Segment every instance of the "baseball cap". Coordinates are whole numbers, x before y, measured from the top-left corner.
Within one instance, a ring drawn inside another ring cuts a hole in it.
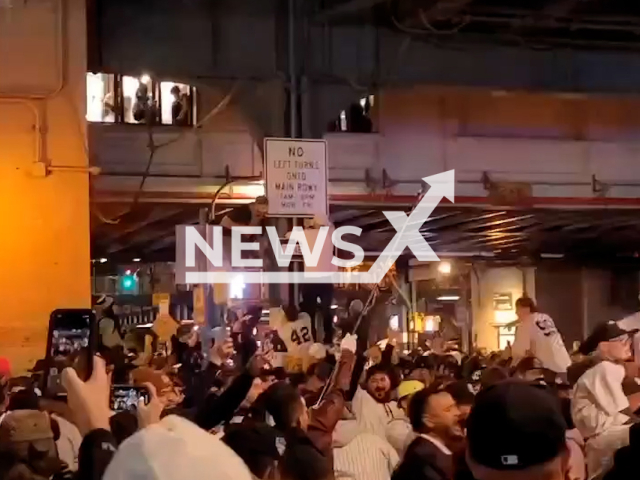
[[[594,329],[587,339],[582,342],[578,352],[584,355],[588,355],[595,351],[600,343],[609,341],[625,335],[632,336],[638,333],[639,329],[629,330],[625,330],[620,327],[616,321],[609,321],[600,324]]]
[[[424,383],[416,380],[408,380],[401,382],[397,389],[397,395],[399,400],[410,395],[412,395],[419,391],[424,389],[425,387]]]
[[[186,478],[193,480],[252,480],[251,474],[241,458],[219,439],[189,421],[171,414],[159,423],[141,430],[123,442],[110,463],[104,475],[104,480],[121,480],[134,478],[140,480],[182,480]]]
[[[567,426],[562,413],[560,403],[546,388],[519,381],[505,381],[481,391],[476,397],[475,403],[467,422],[467,441],[468,455],[475,463],[494,470],[522,470],[545,463],[555,458],[566,448],[565,437]]]

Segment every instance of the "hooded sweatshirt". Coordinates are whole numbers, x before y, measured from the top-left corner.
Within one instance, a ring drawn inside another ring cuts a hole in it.
[[[358,388],[353,399],[352,406],[358,425],[361,431],[376,435],[386,440],[386,430],[389,423],[396,419],[400,419],[405,417],[404,412],[397,406],[397,402],[393,401],[386,403],[380,403],[373,398],[365,389]]]
[[[353,480],[389,480],[393,471],[399,462],[399,457],[394,448],[386,441],[375,435],[361,431],[356,421],[352,420],[343,420],[338,423],[334,431],[333,438],[334,471],[337,479],[347,477]]]
[[[414,431],[409,421],[406,417],[394,419],[387,425],[386,432],[386,436],[387,440],[396,450],[399,455],[403,456],[405,451],[417,435]]]

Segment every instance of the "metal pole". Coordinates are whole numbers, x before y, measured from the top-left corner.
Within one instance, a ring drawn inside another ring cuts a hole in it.
[[[299,113],[298,109],[299,103],[299,81],[297,69],[296,47],[297,27],[297,19],[296,0],[288,0],[288,52],[289,74],[289,119],[290,123],[289,132],[291,138],[299,138]],[[290,290],[290,296],[289,303],[297,306],[299,298],[299,285],[295,282]],[[293,271],[296,272],[301,268],[299,262],[293,262]],[[291,225],[292,228],[298,225],[298,218],[293,218]]]
[[[298,108],[298,95],[299,97],[297,66],[296,51],[296,30],[297,26],[296,19],[297,14],[296,9],[296,0],[288,0],[288,54],[289,76],[289,109],[290,129],[289,133],[291,138],[299,138],[298,125],[299,121]]]

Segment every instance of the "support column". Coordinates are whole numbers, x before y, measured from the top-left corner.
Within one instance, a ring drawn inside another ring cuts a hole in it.
[[[477,347],[496,351],[499,347],[499,326],[516,320],[515,309],[515,301],[526,291],[527,295],[535,299],[535,269],[529,267],[521,269],[517,267],[505,267],[499,268],[477,267],[476,274],[472,274],[471,285],[473,327],[473,340]],[[503,304],[500,310],[494,310],[494,298],[496,294],[511,296],[511,308],[507,309]]]
[[[49,313],[56,308],[90,307],[91,303],[88,157],[85,131],[86,73],[86,23],[84,0],[42,0],[35,2],[12,0],[9,8],[0,8],[0,216],[2,224],[0,247],[2,314],[0,321],[0,355],[11,358],[16,372],[23,371],[44,356]]]

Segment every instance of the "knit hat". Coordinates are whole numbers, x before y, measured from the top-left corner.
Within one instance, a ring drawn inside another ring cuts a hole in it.
[[[559,456],[566,449],[565,437],[567,426],[562,413],[559,400],[542,387],[519,381],[505,381],[482,390],[476,397],[476,401],[467,422],[467,445],[469,457],[476,463],[487,468],[498,470],[522,470],[548,462]]]
[[[232,450],[216,437],[201,429],[194,424],[180,417],[170,415],[157,424],[143,429],[125,441],[116,452],[103,477],[104,480],[183,480],[187,478],[191,480],[252,480],[251,474],[245,464]]]

